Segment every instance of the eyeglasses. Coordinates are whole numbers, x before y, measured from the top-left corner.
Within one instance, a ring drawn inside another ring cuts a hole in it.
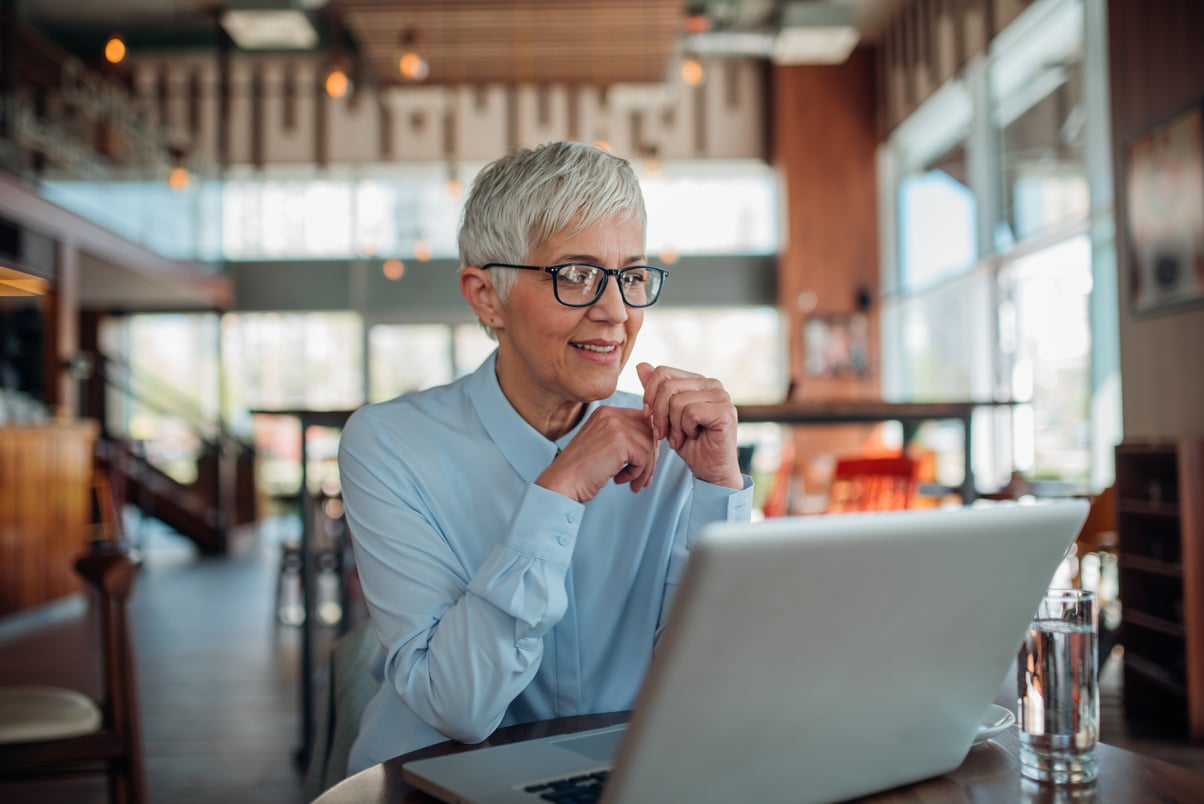
[[[594,304],[603,294],[608,276],[615,276],[621,296],[626,305],[635,308],[649,307],[657,301],[667,273],[664,269],[645,265],[639,265],[621,269],[610,269],[587,263],[570,263],[545,267],[497,263],[485,264],[482,269],[507,268],[543,271],[552,275],[554,292],[557,301],[565,306],[584,307]]]

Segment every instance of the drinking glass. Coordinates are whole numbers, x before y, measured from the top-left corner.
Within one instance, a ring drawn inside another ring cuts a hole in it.
[[[1024,776],[1043,782],[1076,784],[1090,782],[1098,776],[1096,753],[1098,734],[1098,601],[1095,593],[1086,589],[1048,589],[1028,629],[1018,657],[1018,709],[1021,772]]]

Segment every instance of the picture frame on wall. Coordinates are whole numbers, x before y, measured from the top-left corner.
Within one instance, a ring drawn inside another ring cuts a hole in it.
[[[803,324],[804,360],[805,375],[809,377],[863,377],[869,374],[869,318],[861,312],[852,314],[818,315],[809,316]]]
[[[1124,148],[1124,178],[1127,204],[1128,278],[1130,310],[1136,314],[1153,313],[1182,306],[1204,302],[1204,100],[1198,100],[1130,138]]]

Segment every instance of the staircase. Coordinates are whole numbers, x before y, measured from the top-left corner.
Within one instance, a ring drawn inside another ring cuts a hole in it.
[[[197,480],[190,484],[181,483],[155,466],[143,456],[136,442],[107,438],[98,453],[119,498],[125,503],[134,506],[145,516],[160,520],[193,542],[203,555],[224,555],[229,547],[229,533],[232,527],[255,521],[254,452],[240,443],[236,446],[232,460],[220,454],[225,451],[210,444],[198,461]]]

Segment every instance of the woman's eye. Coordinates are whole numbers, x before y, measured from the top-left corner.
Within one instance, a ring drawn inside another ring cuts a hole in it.
[[[593,273],[592,269],[576,267],[571,267],[560,270],[559,275],[562,281],[577,285],[588,283],[591,278]]]

